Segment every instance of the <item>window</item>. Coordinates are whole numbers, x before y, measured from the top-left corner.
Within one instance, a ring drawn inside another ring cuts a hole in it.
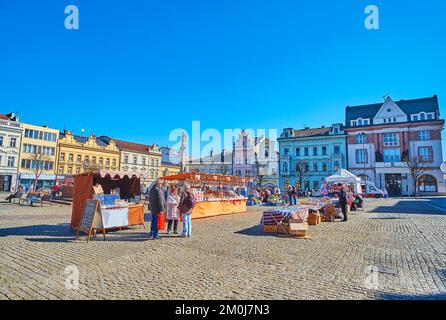
[[[289,155],[289,150],[290,149],[286,148],[284,150],[284,157],[288,157]],[[152,160],[152,167],[153,165],[153,158]]]
[[[357,126],[357,122],[356,121],[352,121],[352,125],[353,127]]]
[[[314,163],[313,166],[313,170],[314,172],[318,172],[319,167],[318,169],[318,163]]]
[[[81,172],[81,168],[80,167],[76,167],[76,174],[80,174]]]
[[[423,113],[420,114],[420,119],[421,121],[425,120],[425,114]]]
[[[284,162],[283,165],[283,172],[287,173],[288,171],[288,163]]]
[[[251,176],[251,172],[252,171],[248,170],[246,172],[246,177],[250,177]]]
[[[322,147],[322,155],[325,156],[327,155],[327,147]]]
[[[310,172],[310,167],[309,163],[305,163],[304,167],[304,171],[306,172]]]
[[[362,163],[364,164],[368,162],[368,154],[366,149],[359,149],[357,150],[356,151],[356,162],[358,163]]]
[[[84,158],[84,162],[87,163],[89,163],[90,159],[89,160],[89,156],[85,156]]]
[[[143,157],[142,160],[142,165],[144,165],[145,167],[146,163],[146,158]]]
[[[388,163],[391,162],[399,162],[401,161],[400,154],[400,149],[384,149],[384,162]]]
[[[69,154],[68,162],[69,160],[69,162],[73,162],[74,160],[74,154]]]
[[[413,117],[413,121],[418,121],[419,120],[419,116],[418,115],[414,115]]]
[[[110,166],[110,158],[107,158],[106,161],[106,166]]]
[[[64,172],[64,168],[65,167],[61,166],[60,165],[58,173],[61,174],[65,173]]]
[[[334,155],[336,156],[340,156],[341,152],[340,146],[334,146]]]
[[[11,137],[10,140],[10,147],[15,148],[17,147],[17,138],[15,137]]]
[[[236,170],[236,176],[239,176],[240,178],[241,174],[241,170]]]
[[[99,158],[99,165],[103,165],[104,164],[104,160],[101,156],[101,158]]]
[[[337,161],[335,161],[334,164],[334,171],[338,171],[340,168],[340,163]]]
[[[363,122],[361,118],[360,120],[358,120],[357,124],[359,125],[357,126],[362,126],[363,124]]]
[[[314,181],[313,184],[313,189],[315,190],[319,190],[319,181]]]
[[[430,113],[428,114],[427,115],[427,120],[432,120],[433,119],[433,115]]]
[[[335,128],[334,129],[334,133],[335,135],[339,134],[339,128],[337,127]]]
[[[68,170],[67,172],[70,176],[73,172],[73,167],[68,167]]]
[[[9,156],[8,159],[7,166],[10,167],[15,167],[15,157],[11,156]]]
[[[154,159],[151,159],[151,166],[154,166]],[[287,149],[286,148],[286,150],[287,150]]]
[[[423,141],[430,140],[430,131],[425,130],[423,131],[419,131],[418,134],[418,140]]]
[[[92,157],[92,163],[95,164],[96,164],[97,158],[96,157]]]
[[[65,161],[65,153],[61,153],[60,155],[60,159],[61,161]]]
[[[4,138],[3,136],[0,136],[0,146],[3,146],[3,142]]]
[[[309,156],[309,148],[307,147],[305,148],[304,149],[304,156]]]
[[[128,164],[129,160],[129,156],[128,155],[124,155],[124,163],[127,164]]]
[[[77,155],[77,163],[81,163],[82,161],[82,156],[81,155]]]
[[[420,177],[418,181],[418,188],[420,192],[438,192],[437,186],[437,182],[435,178],[433,176],[429,175],[424,175]]]
[[[115,167],[116,167],[116,161],[117,163],[116,159],[113,159],[112,162],[112,166]]]
[[[313,147],[313,156],[317,156],[318,154],[318,148],[317,147]]]
[[[358,135],[357,135],[356,139],[356,143],[359,144],[365,144],[367,139],[367,135],[365,134],[360,134]]]
[[[137,156],[134,156],[133,159],[133,163],[136,165],[138,161],[138,160]]]
[[[396,144],[399,143],[399,135],[395,133],[392,133],[388,134],[384,134],[384,143],[392,144]]]
[[[368,119],[366,120],[364,120],[364,125],[369,125],[370,123]]]
[[[419,147],[418,150],[418,154],[420,161],[427,162],[433,162],[433,151],[432,147]]]
[[[325,163],[323,163],[322,166],[322,170],[323,172],[327,172],[328,170],[327,164]]]
[[[299,156],[301,155],[300,150],[300,148],[296,148],[296,156],[300,157]]]

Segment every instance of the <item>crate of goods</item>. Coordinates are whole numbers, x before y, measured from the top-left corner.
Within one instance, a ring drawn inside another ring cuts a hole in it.
[[[287,223],[281,223],[283,224],[275,225],[264,225],[263,227],[263,231],[266,233],[280,233],[285,234],[287,233],[289,228],[289,224]]]
[[[306,222],[300,219],[290,219],[289,224],[289,233],[291,236],[298,237],[304,237],[307,235],[308,227],[308,222]]]
[[[326,207],[324,211],[324,221],[327,222],[334,222],[334,221],[336,214],[337,210],[336,209],[333,205],[330,205]]]
[[[309,225],[320,225],[322,221],[322,219],[320,214],[317,210],[317,212],[310,213],[309,216],[308,221]]]

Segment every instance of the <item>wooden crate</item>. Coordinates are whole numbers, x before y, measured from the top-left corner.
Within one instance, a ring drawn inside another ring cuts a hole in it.
[[[289,226],[286,224],[282,224],[282,228],[281,226],[271,225],[264,225],[263,230],[266,233],[279,233],[284,234],[289,231]],[[286,231],[283,230],[285,229]]]

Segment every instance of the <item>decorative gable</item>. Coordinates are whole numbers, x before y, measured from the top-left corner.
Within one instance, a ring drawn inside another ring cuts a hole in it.
[[[391,98],[392,97],[387,97],[384,103],[377,113],[374,118],[374,125],[384,124],[399,123],[404,122],[408,122],[408,116],[401,109]]]

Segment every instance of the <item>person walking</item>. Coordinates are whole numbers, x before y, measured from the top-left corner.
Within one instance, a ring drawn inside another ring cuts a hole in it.
[[[191,217],[192,210],[195,206],[196,202],[195,196],[192,193],[190,184],[186,183],[185,189],[181,195],[180,202],[178,206],[179,211],[182,216],[183,223],[182,237],[186,237],[190,238],[192,230]]]
[[[340,189],[339,198],[339,203],[342,211],[343,217],[343,221],[346,222],[348,221],[348,215],[347,217],[348,210],[347,206],[348,206],[347,196],[347,192],[344,186],[345,185],[339,184]]]
[[[170,235],[170,233],[172,229],[172,224],[173,226],[173,231],[176,236],[178,233],[179,212],[178,208],[179,202],[179,197],[176,188],[172,187],[168,193],[167,202],[166,207],[167,205],[167,213],[166,218],[168,222],[167,231],[167,235]]]
[[[157,179],[154,187],[150,190],[149,195],[149,200],[152,216],[150,240],[162,239],[158,234],[158,216],[163,213],[165,206],[165,198],[162,190],[161,189],[161,180]]]
[[[290,185],[288,188],[288,194],[289,198],[290,206],[293,206],[293,187]]]

